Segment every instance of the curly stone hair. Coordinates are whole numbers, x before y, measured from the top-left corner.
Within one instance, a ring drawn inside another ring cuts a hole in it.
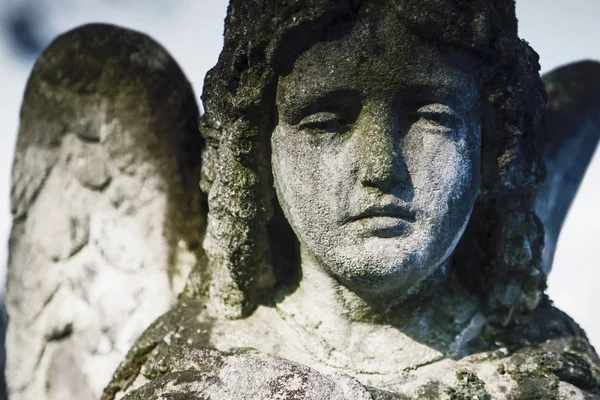
[[[534,213],[534,198],[545,172],[535,144],[547,98],[539,74],[538,55],[518,37],[514,0],[307,0],[300,2],[293,0],[231,0],[225,26],[225,44],[217,64],[207,75],[202,98],[206,111],[199,124],[207,145],[203,158],[201,186],[209,201],[208,227],[204,244],[208,259],[206,265],[192,276],[188,293],[210,296],[228,318],[244,317],[261,301],[270,301],[276,282],[296,279],[298,265],[297,240],[283,217],[274,193],[270,161],[270,137],[277,120],[275,97],[278,78],[290,72],[298,56],[318,41],[342,39],[354,23],[361,9],[368,4],[391,7],[410,30],[434,43],[474,55],[482,78],[482,96],[487,102],[483,125],[482,150],[482,188],[467,228],[453,256],[453,271],[465,286],[481,298],[482,311],[492,323],[503,326],[534,309],[541,299],[546,279],[541,270],[541,252],[543,245],[543,228]]]

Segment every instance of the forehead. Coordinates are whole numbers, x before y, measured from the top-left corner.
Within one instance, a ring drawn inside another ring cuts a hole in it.
[[[479,86],[477,82],[477,64],[474,56],[457,51],[418,36],[403,25],[394,11],[366,9],[359,15],[358,20],[347,35],[341,40],[318,42],[298,58],[291,73],[279,80],[277,104],[294,103],[335,91],[356,90],[364,97],[392,97],[400,95],[413,95],[418,97],[424,93],[443,98],[454,98],[467,108],[479,99]]]

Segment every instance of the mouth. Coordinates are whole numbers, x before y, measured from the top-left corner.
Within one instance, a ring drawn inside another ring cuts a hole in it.
[[[372,236],[386,238],[401,236],[405,234],[409,228],[410,224],[416,222],[416,213],[406,208],[396,205],[375,205],[369,207],[362,212],[349,218],[347,223],[357,222],[361,224],[365,232],[368,236]]]
[[[349,218],[348,222],[352,222],[372,218],[384,218],[401,219],[407,222],[416,222],[416,216],[415,212],[411,211],[406,208],[395,205],[375,205],[373,206],[369,206],[367,209],[353,217]]]

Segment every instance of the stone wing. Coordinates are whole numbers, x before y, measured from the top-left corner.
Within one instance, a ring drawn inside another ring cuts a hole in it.
[[[117,366],[137,337],[155,319],[170,308],[183,288],[187,274],[200,257],[204,217],[199,182],[202,141],[197,128],[199,113],[192,88],[177,64],[161,46],[145,35],[113,26],[94,24],[80,27],[57,38],[38,59],[28,81],[23,102],[12,176],[11,200],[13,217],[7,283],[6,305],[10,320],[7,333],[7,380],[10,399],[97,399]]]
[[[545,87],[548,93],[548,104],[545,119],[545,127],[540,138],[542,152],[547,171],[547,177],[537,196],[535,206],[536,212],[544,224],[545,230],[545,245],[543,257],[545,274],[550,272],[557,242],[563,222],[597,146],[600,138],[600,63],[593,61],[583,61],[559,68],[543,76]]]

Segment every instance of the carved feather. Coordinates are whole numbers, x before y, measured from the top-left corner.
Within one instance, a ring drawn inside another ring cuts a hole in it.
[[[6,304],[10,320],[7,335],[7,382],[11,399],[97,399],[118,364],[139,334],[158,316],[168,310],[183,287],[187,274],[199,258],[203,217],[199,184],[202,140],[197,130],[198,109],[191,86],[176,63],[162,47],[145,35],[109,25],[92,24],[76,29],[57,38],[39,58],[28,81],[21,112],[21,119],[13,168],[11,198],[14,219],[10,243]]]
[[[535,209],[545,227],[545,246],[543,256],[544,269],[547,275],[551,271],[555,249],[562,226],[570,206],[575,196],[600,139],[600,63],[593,61],[582,61],[559,68],[543,76],[544,83],[548,94],[548,102],[545,120],[545,128],[540,139],[543,156],[547,171],[547,177],[536,198]]]

